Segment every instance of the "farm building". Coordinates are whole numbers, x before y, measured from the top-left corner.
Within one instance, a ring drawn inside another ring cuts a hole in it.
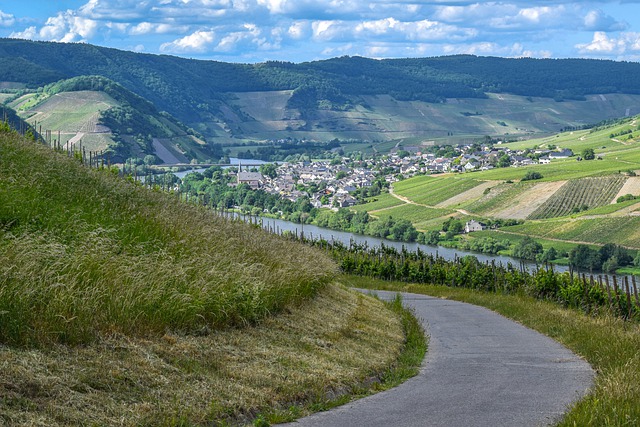
[[[468,233],[476,231],[481,231],[485,229],[486,227],[483,223],[473,220],[471,220],[465,223],[465,233]]]

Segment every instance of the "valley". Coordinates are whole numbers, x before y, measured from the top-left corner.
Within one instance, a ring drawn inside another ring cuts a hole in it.
[[[638,294],[633,276],[627,276],[626,289],[609,287],[609,277],[640,274],[640,88],[638,63],[602,60],[500,58],[469,55],[381,60],[350,56],[300,63],[278,61],[244,64],[135,53],[86,44],[0,39],[0,97],[4,115],[0,134],[0,425],[266,425],[287,422],[399,384],[419,372],[429,339],[399,297],[388,303],[354,292],[351,287],[425,293],[486,306],[558,340],[594,366],[598,373],[592,390],[566,413],[565,423],[585,424],[585,420],[638,419]],[[366,237],[354,247],[298,241],[297,233],[278,237],[254,224],[228,218],[234,215],[282,218],[309,232],[312,225],[395,241],[387,249],[368,250]],[[456,256],[450,261],[431,253],[408,253],[403,245],[416,243],[527,260],[519,268]],[[606,273],[606,285],[579,276],[576,272]],[[544,268],[526,271],[525,266],[559,266],[557,274]],[[230,165],[236,156],[244,167]],[[264,161],[249,167],[249,158]]]

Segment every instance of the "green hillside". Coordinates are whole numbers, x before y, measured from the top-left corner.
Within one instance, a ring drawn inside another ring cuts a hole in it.
[[[109,79],[98,76],[80,76],[47,85],[35,91],[17,90],[11,98],[5,100],[5,104],[16,111],[45,137],[47,131],[51,132],[48,142],[52,145],[56,143],[66,146],[80,144],[88,150],[109,152],[110,158],[115,162],[123,162],[129,158],[143,158],[148,155],[157,155],[153,141],[163,145],[180,161],[187,162],[193,158],[201,160],[218,160],[222,154],[217,145],[207,145],[200,135],[167,113],[159,112],[154,105]],[[157,162],[165,162],[161,154]]]
[[[589,129],[566,132],[543,138],[503,145],[514,150],[529,150],[546,149],[550,146],[571,149],[576,155],[566,159],[552,160],[550,164],[540,164],[522,167],[509,167],[468,173],[419,176],[393,184],[392,193],[369,203],[357,206],[358,211],[366,211],[375,216],[390,216],[408,219],[420,230],[430,232],[443,230],[452,218],[463,223],[470,219],[503,225],[497,229],[457,236],[447,236],[448,240],[440,243],[471,249],[482,250],[472,242],[484,242],[509,240],[512,245],[500,250],[508,254],[524,236],[536,237],[546,249],[553,247],[567,251],[579,243],[598,245],[610,243],[622,245],[634,250],[640,249],[640,177],[640,118],[636,116],[607,122]],[[577,161],[582,152],[588,149],[594,150],[595,159]],[[522,180],[530,171],[541,174],[541,179],[529,181]],[[513,225],[514,220],[525,223]],[[627,201],[618,200],[623,195]]]
[[[640,71],[638,63],[607,61],[485,58],[467,55],[416,59],[377,60],[358,57],[344,57],[298,64],[272,61],[259,64],[236,64],[133,53],[84,44],[45,43],[22,40],[0,39],[0,82],[20,83],[32,89],[81,75],[99,75],[114,81],[195,129],[209,140],[228,144],[231,150],[240,143],[286,138],[311,139],[327,141],[337,138],[344,140],[386,141],[403,139],[415,144],[436,139],[454,142],[485,135],[530,136],[640,112],[640,84],[635,77]]]
[[[331,390],[351,390],[366,378],[386,372],[402,349],[404,338],[399,319],[377,301],[345,290],[336,284],[336,266],[323,253],[306,246],[271,235],[254,226],[221,218],[198,206],[186,204],[173,195],[146,189],[104,170],[87,169],[75,159],[29,141],[3,126],[0,134],[0,420],[11,425],[185,425],[251,422],[259,412],[278,413],[286,420],[301,415],[306,403],[322,398]],[[290,412],[291,401],[301,404]]]

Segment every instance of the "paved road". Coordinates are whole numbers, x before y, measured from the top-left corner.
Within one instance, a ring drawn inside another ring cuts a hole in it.
[[[421,318],[430,337],[428,353],[418,375],[396,388],[361,399],[326,412],[318,413],[286,425],[294,427],[325,426],[357,427],[362,426],[472,426],[476,427],[515,426],[541,426],[555,423],[572,403],[584,395],[592,383],[594,373],[587,363],[553,340],[483,308],[463,303],[415,294],[403,294],[405,305],[414,308],[417,318]],[[396,293],[378,291],[378,295],[384,299],[392,298]]]

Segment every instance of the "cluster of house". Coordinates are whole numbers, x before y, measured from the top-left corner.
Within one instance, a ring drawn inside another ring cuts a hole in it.
[[[277,176],[272,179],[254,171],[240,170],[236,176],[236,184],[245,184],[254,189],[261,189],[272,194],[276,194],[293,201],[304,196],[310,197],[311,204],[315,207],[350,207],[355,205],[359,202],[350,194],[359,188],[371,186],[376,177],[376,171],[369,167],[370,163],[360,162],[355,165],[339,164],[323,161],[313,162],[283,163],[277,167]],[[313,187],[318,190],[310,195],[305,190]],[[393,174],[387,178],[393,180]]]
[[[420,147],[411,147],[403,148],[404,154],[399,156],[400,150],[395,149],[388,155],[378,157],[372,160],[355,162],[345,157],[341,163],[324,161],[310,162],[284,163],[278,166],[276,178],[271,179],[256,171],[240,170],[237,174],[237,184],[246,184],[255,189],[259,188],[270,193],[279,195],[294,201],[303,196],[310,196],[313,207],[351,207],[359,202],[350,194],[361,187],[370,187],[380,172],[384,170],[394,172],[385,175],[385,180],[391,183],[397,181],[399,174],[408,177],[418,174],[453,172],[467,172],[494,168],[502,157],[508,156],[510,166],[515,167],[548,163],[553,159],[567,158],[573,156],[573,152],[567,149],[559,150],[515,151],[505,147],[498,148],[485,146],[480,149],[471,145],[457,147],[453,157],[439,157],[430,153],[420,153]],[[306,193],[308,188],[318,189],[312,194]]]
[[[450,157],[438,157],[434,154],[420,152],[420,147],[409,147],[402,149],[413,153],[403,158],[395,157],[395,162],[404,176],[410,176],[419,173],[467,172],[481,170],[489,170],[497,167],[500,157],[508,156],[510,166],[517,167],[539,164],[549,164],[552,159],[563,159],[571,157],[575,154],[569,149],[552,150],[548,149],[541,149],[530,152],[512,150],[508,148],[483,147],[479,150],[473,150],[471,146],[463,146],[456,149],[456,156]],[[392,160],[399,150],[394,148],[391,155]]]

